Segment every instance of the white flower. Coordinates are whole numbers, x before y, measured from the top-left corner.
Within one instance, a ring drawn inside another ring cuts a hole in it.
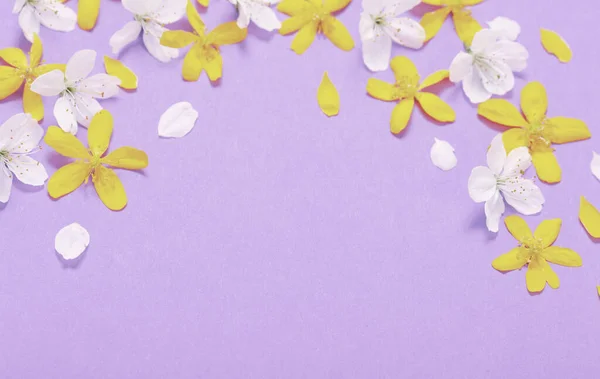
[[[44,132],[40,125],[34,120],[30,114],[21,113],[13,116],[0,126],[0,202],[5,203],[9,200],[14,174],[22,183],[34,186],[42,186],[48,178],[47,172],[42,164],[28,156],[40,150],[39,143],[43,136]]]
[[[250,22],[251,21],[260,28],[268,31],[272,31],[281,27],[281,23],[278,19],[274,11],[269,6],[276,4],[280,1],[278,0],[227,0],[238,9],[239,16],[238,14],[237,24],[240,29],[247,28]]]
[[[78,257],[86,250],[90,243],[90,236],[87,230],[78,223],[73,223],[61,229],[55,236],[55,249],[65,260],[71,260]]]
[[[505,210],[504,200],[516,210],[525,215],[530,215],[540,212],[545,200],[540,190],[531,179],[523,179],[523,174],[532,163],[530,154],[527,147],[520,147],[513,150],[507,156],[502,139],[502,135],[498,134],[493,140],[487,154],[487,163],[489,167],[479,166],[473,169],[468,182],[469,195],[476,203],[485,202],[486,223],[489,230],[497,233],[500,219]]]
[[[437,167],[444,171],[448,171],[456,167],[457,163],[457,158],[455,154],[454,149],[447,141],[441,140],[434,138],[434,143],[430,150],[430,157],[433,164]]]
[[[74,54],[67,63],[65,73],[59,70],[54,70],[38,77],[31,85],[31,90],[43,96],[60,96],[54,105],[54,115],[59,125],[64,131],[76,134],[78,128],[77,123],[87,127],[94,115],[102,109],[96,98],[109,98],[118,94],[121,81],[118,77],[105,74],[97,74],[87,78],[95,66],[96,52],[92,50],[81,50]]]
[[[366,66],[373,71],[382,71],[388,68],[391,55],[392,41],[404,46],[415,49],[421,48],[426,38],[425,30],[417,21],[404,17],[397,17],[401,14],[406,12],[419,4],[422,0],[363,0],[362,5],[363,9],[359,24],[359,30],[362,42],[363,59]]]
[[[160,137],[171,138],[179,138],[188,134],[193,128],[198,118],[198,113],[189,102],[181,102],[174,104],[167,109],[160,118],[158,128],[158,133]]]
[[[53,30],[66,32],[74,30],[77,19],[76,13],[71,9],[67,7],[57,0],[16,0],[13,9],[14,14],[19,13],[18,22],[26,38],[33,43],[33,34],[39,34],[41,25]]]
[[[165,24],[170,24],[177,21],[182,18],[185,13],[186,7],[186,0],[122,0],[122,6],[134,15],[134,21],[130,21],[121,29],[112,35],[109,42],[112,49],[113,54],[117,54],[127,45],[136,40],[141,32],[143,32],[143,41],[149,53],[161,62],[169,62],[171,59],[179,57],[179,50],[160,45],[160,39],[164,31],[166,31]]]
[[[489,29],[483,29],[475,34],[471,45],[466,52],[460,52],[453,60],[450,67],[450,80],[455,83],[462,81],[463,90],[472,103],[480,103],[486,101],[493,95],[504,95],[514,87],[514,77],[513,72],[520,72],[526,68],[529,54],[523,45],[504,38],[502,33]]]

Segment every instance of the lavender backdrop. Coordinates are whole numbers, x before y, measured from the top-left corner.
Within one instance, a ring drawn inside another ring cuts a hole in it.
[[[391,71],[374,75],[363,67],[359,47],[346,54],[321,37],[302,57],[288,49],[293,38],[267,34],[252,27],[245,43],[223,48],[224,79],[212,87],[204,74],[198,83],[185,83],[180,79],[181,60],[162,65],[147,54],[140,40],[119,57],[141,77],[139,90],[102,103],[117,119],[111,147],[130,145],[147,150],[151,166],[143,173],[119,171],[131,201],[124,211],[116,214],[103,207],[91,184],[58,201],[50,200],[44,189],[17,186],[8,205],[0,208],[0,378],[38,379],[269,378],[596,378],[600,368],[600,303],[595,287],[600,281],[600,247],[586,235],[577,218],[580,194],[600,206],[600,185],[589,172],[592,148],[600,151],[596,91],[600,76],[599,52],[593,41],[600,12],[595,1],[566,2],[539,0],[489,0],[472,9],[481,22],[501,15],[516,19],[524,28],[520,40],[531,52],[530,66],[508,98],[518,103],[520,89],[528,80],[539,80],[547,86],[551,114],[583,118],[596,136],[593,140],[556,148],[564,172],[562,184],[541,186],[548,201],[541,216],[526,218],[534,226],[543,218],[562,217],[564,224],[557,244],[573,248],[583,256],[584,268],[554,267],[561,279],[561,288],[533,296],[526,291],[524,271],[502,275],[491,268],[491,260],[517,243],[503,227],[496,237],[486,232],[482,205],[472,203],[465,188],[470,169],[485,162],[485,149],[495,132],[476,117],[476,108],[468,103],[459,87],[445,86],[440,95],[457,110],[457,123],[444,126],[433,125],[417,108],[407,131],[400,138],[389,134],[388,121],[394,104],[370,99],[364,91],[369,76],[392,80]],[[79,30],[66,34],[42,30],[46,62],[65,62],[77,49],[90,48],[109,55],[108,38],[131,17],[116,1],[103,1],[98,25],[92,33]],[[448,20],[437,37],[418,53],[394,46],[394,54],[405,54],[414,60],[422,75],[447,67],[461,45]],[[160,140],[156,128],[161,113],[176,101],[190,101],[201,113],[193,133],[180,140]],[[77,220],[91,233],[91,247],[74,267],[64,265],[52,248],[58,229]],[[570,42],[576,56],[566,66],[544,52],[539,40],[539,27],[555,28]],[[341,115],[328,120],[317,107],[316,90],[325,69],[341,93]],[[447,174],[432,166],[428,152],[435,136],[454,144],[460,165]],[[11,12],[13,0],[0,2],[2,26],[0,46],[29,48]],[[235,17],[235,9],[224,1],[214,1],[203,17],[209,28]],[[339,16],[358,42],[359,0]],[[21,101],[14,96],[0,104],[0,121],[21,111]],[[37,155],[51,173],[66,162],[47,149]],[[54,99],[45,99],[47,115],[43,127],[56,123],[51,111]],[[103,71],[100,58],[95,72]]]

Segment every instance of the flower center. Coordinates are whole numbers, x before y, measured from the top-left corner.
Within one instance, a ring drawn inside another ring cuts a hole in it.
[[[395,90],[394,91],[394,95],[399,99],[408,98],[412,98],[416,93],[418,89],[418,84],[419,78],[415,76],[411,77],[407,76],[402,76],[397,79],[394,85]]]
[[[18,72],[20,77],[24,80],[29,84],[31,84],[36,78],[34,71],[32,67],[26,67],[28,68],[21,69],[20,68]]]
[[[523,248],[519,252],[520,258],[526,257],[528,263],[535,257],[540,255],[544,249],[543,242],[540,238],[528,237],[519,245]]]
[[[548,136],[549,132],[549,122],[547,118],[545,118],[539,122],[530,124],[526,131],[526,135],[528,140],[530,149],[533,151],[551,151],[551,141]]]

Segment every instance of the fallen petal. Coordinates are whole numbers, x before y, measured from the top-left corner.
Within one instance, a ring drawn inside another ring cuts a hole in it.
[[[600,213],[585,197],[581,196],[580,203],[579,215],[579,219],[581,223],[590,235],[595,238],[600,238]]]
[[[573,54],[569,46],[565,40],[561,36],[555,32],[547,29],[541,28],[541,41],[543,46],[547,52],[554,55],[558,58],[560,62],[565,63],[569,62],[572,58]]]
[[[445,171],[451,170],[452,168],[456,167],[457,163],[457,158],[454,152],[454,148],[446,141],[441,140],[434,138],[435,141],[431,149],[430,154],[431,160],[435,166]]]
[[[325,72],[322,79],[318,89],[317,99],[320,107],[324,114],[331,117],[336,115],[339,113],[340,105],[340,99],[339,94],[337,90],[334,85],[329,78],[327,72]]]
[[[106,73],[112,76],[118,77],[121,81],[120,87],[126,89],[130,90],[137,89],[138,85],[138,78],[132,70],[128,67],[118,60],[105,56],[104,61]]]
[[[87,248],[90,242],[90,236],[87,230],[77,223],[73,223],[65,227],[58,232],[55,238],[55,249],[64,259],[71,260],[80,256]]]
[[[198,117],[198,113],[189,102],[179,102],[169,107],[160,118],[158,128],[158,132],[159,136],[169,138],[179,138],[184,136],[192,130]]]

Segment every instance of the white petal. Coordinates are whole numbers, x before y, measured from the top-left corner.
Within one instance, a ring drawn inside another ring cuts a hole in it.
[[[257,5],[250,8],[250,17],[253,22],[260,28],[267,31],[272,31],[281,28],[281,23],[278,19],[273,9],[267,6],[260,5],[260,6]]]
[[[502,176],[507,177],[522,176],[525,171],[531,166],[532,162],[532,158],[527,147],[519,147],[512,150],[508,155],[505,162],[503,171]]]
[[[14,5],[13,8],[12,13],[15,14],[20,12],[27,2],[29,0],[16,0]]]
[[[158,35],[153,34],[146,32],[143,35],[143,40],[147,50],[152,56],[161,62],[165,63],[170,61],[170,60],[178,57],[179,53],[178,49],[168,47],[160,45],[160,37],[162,36],[162,32],[167,29],[158,26],[159,29],[162,29]]]
[[[520,213],[527,215],[532,215],[540,212],[545,201],[544,197],[539,188],[535,184],[533,180],[520,177],[515,177],[507,180],[504,184],[499,187],[507,203]]]
[[[469,178],[468,187],[470,197],[476,202],[483,202],[489,200],[497,191],[497,181],[495,175],[489,168],[482,166],[478,166],[473,169]]]
[[[462,86],[464,92],[471,102],[475,104],[483,102],[491,98],[491,93],[483,86],[482,81],[479,74],[477,70],[473,70],[462,82]]]
[[[473,55],[461,51],[452,61],[449,70],[449,78],[453,83],[457,83],[466,79],[473,71]]]
[[[12,186],[13,175],[7,168],[0,164],[0,203],[7,203],[10,197]]]
[[[43,165],[30,157],[25,155],[14,155],[7,163],[8,167],[22,183],[34,186],[42,186],[48,178],[48,175]]]
[[[590,166],[591,166],[591,170],[594,176],[599,180],[600,180],[600,155],[593,151],[593,155],[592,160]]]
[[[397,18],[390,20],[388,25],[385,28],[388,33],[395,42],[403,46],[414,49],[418,49],[423,46],[426,36],[425,30],[417,21],[405,17],[401,18]]]
[[[76,25],[77,17],[76,13],[71,9],[60,3],[55,1],[50,3],[46,2],[43,6],[37,6],[37,16],[42,25],[53,30],[66,32],[74,30]]]
[[[76,106],[75,111],[76,121],[84,127],[88,127],[92,119],[95,114],[102,110],[101,104],[90,95],[82,93],[77,93],[75,99]]]
[[[489,93],[501,96],[513,89],[515,82],[513,72],[507,64],[501,61],[495,61],[489,60],[484,64],[476,64],[475,68],[479,75],[482,85]]]
[[[248,10],[243,4],[239,3],[238,5],[237,3],[238,11],[237,26],[242,29],[247,28],[250,22],[250,14]]]
[[[123,28],[113,34],[110,39],[109,42],[113,54],[118,54],[124,47],[137,39],[139,35],[142,30],[141,24],[136,21],[131,21],[126,23]]]
[[[163,0],[161,4],[158,9],[153,11],[153,18],[157,21],[162,24],[168,24],[173,23],[181,19],[185,15],[187,0]]]
[[[491,46],[496,43],[498,37],[497,33],[489,29],[483,29],[479,31],[474,35],[470,48],[473,53],[479,53],[483,52]]]
[[[75,135],[78,129],[77,124],[75,112],[75,106],[73,98],[69,96],[62,96],[57,99],[55,104],[53,113],[59,126],[66,132],[71,133]]]
[[[37,149],[44,133],[42,127],[34,120],[30,114],[21,113],[13,116],[0,126],[0,150],[4,150],[16,154],[25,154]]]
[[[529,57],[529,53],[525,47],[519,43],[506,40],[500,40],[489,50],[488,55],[494,60],[499,60],[505,63],[512,71],[519,72],[523,71],[527,66],[527,61]]]
[[[362,54],[365,65],[372,71],[385,71],[389,66],[392,47],[392,39],[386,34],[383,33],[373,38],[362,41]]]
[[[161,4],[164,0],[122,0],[122,5],[129,11],[134,14],[139,15],[145,15],[160,8]]]
[[[190,132],[194,126],[198,117],[198,113],[189,102],[179,102],[168,108],[160,118],[158,128],[158,134],[162,137],[168,137],[179,138],[184,136]]]
[[[454,148],[446,141],[441,140],[434,138],[435,141],[430,151],[430,156],[431,160],[435,166],[445,171],[451,170],[453,168],[457,165],[457,158],[454,152]]]
[[[90,244],[90,236],[87,230],[77,223],[73,223],[61,229],[57,234],[55,238],[55,249],[64,259],[71,260],[80,256]]]
[[[493,139],[488,150],[486,155],[487,161],[487,165],[495,175],[501,175],[507,157],[505,148],[503,142],[502,138],[502,134],[497,134]]]
[[[374,14],[379,14],[385,7],[391,1],[387,0],[363,0],[362,3],[362,7],[367,13]]]
[[[66,89],[65,80],[65,76],[63,72],[59,70],[54,70],[40,76],[32,82],[31,86],[31,90],[43,96],[54,96],[58,95]]]
[[[34,8],[30,6],[25,6],[21,11],[18,18],[18,22],[26,38],[29,42],[33,42],[33,37],[35,33],[39,35],[40,29],[40,23],[35,14]]]
[[[361,40],[367,40],[375,38],[378,35],[383,34],[379,27],[375,25],[372,15],[366,12],[362,12],[360,16],[359,25],[359,32]],[[363,8],[365,3],[363,2]],[[377,28],[377,33],[375,32]]]
[[[492,197],[486,201],[484,209],[486,217],[486,225],[489,231],[494,232],[498,232],[500,219],[505,210],[505,204],[501,194],[497,190]]]
[[[71,57],[67,63],[65,74],[67,80],[74,83],[81,80],[85,78],[90,74],[94,67],[97,54],[96,51],[87,49],[85,50],[81,50],[77,52]]]
[[[121,84],[121,80],[117,77],[106,74],[97,74],[81,81],[77,87],[77,92],[90,95],[96,98],[102,98],[104,99],[112,97],[119,93],[119,85]]]
[[[513,41],[517,39],[521,31],[520,25],[515,21],[511,19],[504,17],[499,16],[487,23],[490,29],[498,34],[500,38],[504,38]]]

